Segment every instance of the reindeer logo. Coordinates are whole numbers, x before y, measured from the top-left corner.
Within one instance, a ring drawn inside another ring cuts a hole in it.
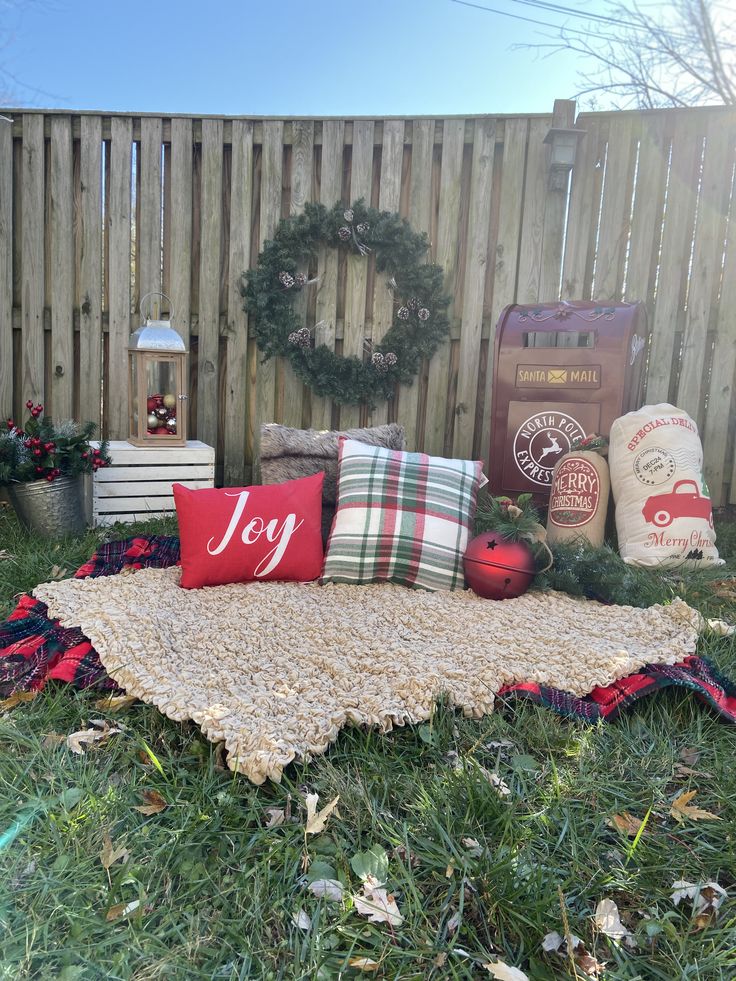
[[[557,438],[552,431],[548,431],[546,434],[550,441],[549,445],[543,448],[538,458],[538,462],[541,464],[545,457],[552,453],[557,454],[563,451]]]
[[[556,409],[539,411],[527,418],[517,430],[513,442],[513,453],[516,466],[529,482],[540,487],[549,488],[555,463],[564,453],[568,451],[573,439],[585,437],[585,431],[575,418]]]

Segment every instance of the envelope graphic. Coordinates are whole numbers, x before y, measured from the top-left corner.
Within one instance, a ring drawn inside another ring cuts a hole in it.
[[[567,369],[548,369],[547,380],[548,384],[566,384],[568,379],[567,376]]]

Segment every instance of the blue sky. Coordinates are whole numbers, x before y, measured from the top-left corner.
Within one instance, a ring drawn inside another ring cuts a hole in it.
[[[224,114],[291,115],[430,114],[550,111],[554,98],[574,95],[578,64],[570,57],[541,58],[537,52],[513,46],[542,39],[543,28],[445,0],[179,0],[0,0],[3,40],[0,65],[18,80],[9,84],[14,104],[64,108]],[[510,0],[476,0],[481,4],[544,21],[556,16]],[[587,10],[602,9],[599,1],[567,0],[568,5]]]

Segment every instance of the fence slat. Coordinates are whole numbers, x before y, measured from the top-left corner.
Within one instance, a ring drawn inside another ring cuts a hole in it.
[[[488,468],[492,420],[491,416],[495,330],[503,308],[515,300],[516,277],[522,212],[523,208],[524,162],[526,152],[528,125],[526,119],[506,120],[501,178],[502,182],[498,231],[493,279],[493,300],[488,355],[486,368],[484,405],[485,409],[481,430],[481,452],[485,467]]]
[[[13,150],[12,127],[10,123],[0,119],[0,419],[5,419],[13,414],[13,344],[12,321],[13,291],[13,246],[12,223],[13,169]]]
[[[578,126],[587,132],[580,140],[573,171],[562,276],[562,299],[588,299],[589,283],[586,283],[586,273],[599,203],[596,192],[599,187],[596,176],[601,166],[600,141],[600,127],[596,120],[587,117],[578,121]]]
[[[312,121],[295,120],[292,125],[291,190],[289,211],[291,215],[299,214],[311,197],[314,148],[314,125]],[[282,389],[280,402],[282,422],[287,426],[300,427],[302,419],[302,408],[305,385],[296,375],[288,359],[279,359],[279,383]],[[306,325],[307,315],[307,291],[300,291],[294,299],[294,311],[300,318],[302,326]],[[301,271],[308,272],[306,267]]]
[[[22,283],[21,287],[22,335],[22,390],[20,403],[29,399],[35,402],[42,401],[44,396],[44,326],[43,322],[44,292],[44,149],[43,115],[23,114],[22,198]]]
[[[638,171],[631,227],[631,237],[624,296],[625,301],[646,301],[650,310],[658,253],[669,150],[669,141],[666,130],[666,117],[658,116],[653,121],[644,123],[640,128]]]
[[[549,177],[547,177],[547,186],[545,194],[545,212],[540,263],[541,261],[539,299],[544,302],[558,301],[560,294],[560,282],[565,220],[567,208],[567,192],[549,189]],[[553,117],[551,121],[551,126],[567,129],[573,127],[575,112],[575,103],[568,100],[555,100]],[[546,146],[545,160],[548,175],[549,172],[549,150]]]
[[[197,438],[209,445],[217,446],[219,363],[219,306],[220,284],[222,177],[223,157],[222,147],[223,125],[222,119],[202,119],[201,231],[200,240],[199,302],[198,316]]]
[[[531,120],[529,128],[524,197],[518,264],[517,293],[516,300],[520,303],[535,303],[544,298],[540,296],[540,287],[547,178],[547,148],[543,141],[549,129],[550,117]]]
[[[603,301],[620,299],[623,268],[628,237],[631,198],[632,154],[632,123],[630,117],[625,117],[610,127],[600,222],[599,239],[595,268],[594,297]]]
[[[344,330],[343,335],[343,355],[363,358],[366,327],[366,300],[368,265],[366,259],[351,252],[347,258],[347,275]],[[363,198],[369,205],[371,197],[374,135],[374,122],[369,120],[355,120],[353,124],[353,137],[350,185],[350,202]],[[342,405],[340,409],[340,427],[344,429],[356,427],[360,425],[360,406]]]
[[[485,274],[488,258],[491,199],[495,145],[495,120],[476,120],[473,148],[472,177],[467,251],[463,292],[463,306],[453,443],[453,453],[456,457],[467,458],[472,454],[478,384],[479,353],[482,327]]]
[[[101,423],[102,330],[101,314],[102,306],[102,210],[101,206],[102,156],[102,129],[100,116],[84,115],[81,121],[81,253],[79,295],[81,303],[80,312],[80,414],[82,419],[92,421],[99,427]]]
[[[105,398],[108,434],[111,439],[124,439],[128,432],[127,399],[127,349],[131,325],[131,175],[132,153],[132,118],[114,116],[111,121],[111,145],[110,198],[108,218],[109,232],[109,313],[107,382]]]
[[[736,227],[734,223],[734,206],[732,201],[728,240],[723,269],[722,289],[718,311],[717,328],[714,345],[707,412],[702,433],[704,452],[704,473],[714,507],[719,507],[727,503],[725,481],[731,481],[731,498],[735,496],[736,488],[727,467],[729,459],[729,448],[727,440],[724,436],[728,433],[730,421],[734,418],[734,404],[736,397],[736,319],[733,314],[736,307]]]
[[[323,344],[334,351],[335,344],[337,293],[338,257],[336,249],[320,248],[318,256],[317,273],[318,277],[315,320],[315,346]],[[329,209],[340,200],[343,162],[344,132],[344,120],[327,120],[323,122],[320,179],[320,202]],[[313,395],[311,401],[311,424],[313,428],[323,430],[331,428],[332,408],[331,400]]]
[[[703,386],[710,315],[715,302],[722,264],[725,223],[729,188],[723,174],[732,174],[734,153],[734,127],[726,124],[721,113],[713,114],[707,130],[698,210],[684,328],[683,345],[677,400],[678,407],[687,411],[702,427],[704,395]]]
[[[142,117],[141,122],[141,138],[139,167],[141,176],[140,185],[141,190],[139,203],[140,225],[136,231],[138,252],[139,299],[151,292],[160,292],[162,288],[161,261],[161,173],[162,147],[162,119],[157,117]],[[160,303],[159,297],[153,299]]]
[[[248,267],[250,258],[252,207],[253,124],[249,121],[233,120],[232,141],[230,236],[228,305],[227,318],[227,348],[225,393],[223,481],[225,485],[243,485],[246,480],[245,454],[246,448],[248,319],[244,309],[241,291],[242,275]]]
[[[437,240],[436,261],[444,270],[446,292],[452,297],[448,309],[448,318],[451,330],[457,319],[454,313],[454,297],[459,286],[457,279],[459,252],[457,236],[461,207],[461,182],[465,129],[465,120],[445,119],[443,126],[440,184],[440,199]],[[449,340],[439,346],[429,364],[423,444],[424,451],[430,454],[442,454],[444,450],[445,426],[447,407],[450,358],[450,344]]]
[[[51,356],[51,410],[57,419],[67,419],[73,416],[74,359],[73,352],[73,301],[74,271],[72,156],[71,119],[65,116],[54,116],[51,121]]]
[[[260,204],[259,252],[266,240],[273,236],[281,216],[281,197],[283,154],[283,121],[264,121],[262,129],[261,189]],[[261,364],[261,354],[257,352],[258,363],[256,379],[256,404],[252,437],[254,446],[259,446],[260,428],[261,424],[275,421],[275,394],[276,366],[273,358]]]
[[[432,178],[435,125],[433,120],[414,120],[412,131],[411,166],[409,196],[409,221],[414,231],[426,233],[429,238],[431,224]],[[417,447],[418,406],[420,382],[418,376],[411,385],[401,385],[398,394],[397,422],[404,427],[408,446],[412,451]],[[431,256],[427,255],[427,261],[431,261]]]
[[[652,317],[650,351],[646,387],[646,401],[651,404],[666,402],[670,397],[670,384],[672,375],[678,313],[682,306],[687,281],[692,239],[692,226],[696,197],[697,177],[700,160],[700,119],[695,115],[684,115],[677,119],[674,131],[659,264],[660,271],[656,291],[654,312]]]
[[[388,120],[384,122],[379,192],[379,209],[395,212],[399,212],[403,160],[404,138],[404,120]],[[372,342],[374,347],[380,343],[392,324],[394,308],[393,294],[387,290],[387,278],[385,274],[376,274],[374,278],[372,332]],[[381,425],[387,423],[389,410],[388,401],[383,401],[376,406],[370,416],[370,425]]]

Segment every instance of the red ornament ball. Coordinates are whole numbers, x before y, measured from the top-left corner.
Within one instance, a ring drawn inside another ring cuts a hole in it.
[[[535,574],[534,556],[529,546],[522,542],[513,542],[509,541],[496,532],[491,531],[477,536],[469,544],[464,557],[464,567],[466,582],[476,594],[484,598],[498,600],[519,597],[528,589]]]
[[[161,426],[152,431],[157,435],[167,435],[169,434],[168,430],[165,425]]]
[[[147,411],[152,414],[158,406],[161,405],[162,400],[161,396],[157,395],[147,397]]]

